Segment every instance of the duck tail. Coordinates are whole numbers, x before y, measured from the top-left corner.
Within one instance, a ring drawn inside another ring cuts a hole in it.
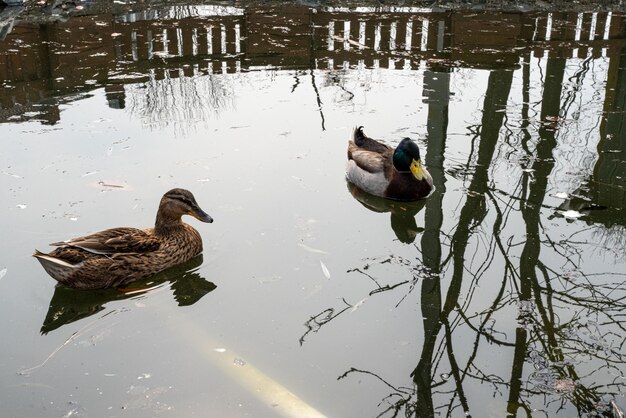
[[[77,266],[45,253],[35,250],[33,256],[38,260],[49,275],[60,283],[66,284],[68,278],[75,270]]]
[[[363,146],[366,137],[363,131],[363,126],[358,126],[353,129],[353,132],[352,139],[356,144],[358,146]]]

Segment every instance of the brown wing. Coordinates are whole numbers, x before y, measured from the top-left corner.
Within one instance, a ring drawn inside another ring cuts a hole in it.
[[[147,252],[157,250],[160,246],[160,240],[153,235],[143,230],[135,228],[127,228],[123,227],[105,230],[89,235],[75,238],[62,242],[52,243],[53,246],[67,246],[80,248],[86,251],[98,254],[106,254]]]
[[[349,143],[348,156],[349,160],[353,160],[359,168],[371,173],[377,173],[385,171],[386,168],[389,163],[389,159],[385,155],[375,152],[360,149],[352,142]]]

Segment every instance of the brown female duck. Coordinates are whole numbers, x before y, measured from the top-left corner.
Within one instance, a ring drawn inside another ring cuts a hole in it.
[[[346,171],[347,179],[360,189],[373,195],[395,200],[406,201],[414,201],[428,196],[433,189],[433,181],[431,175],[422,164],[418,145],[409,138],[404,138],[394,149],[365,135],[361,126],[353,130],[352,137],[348,145],[348,161]]]
[[[47,254],[37,251],[33,254],[40,262],[48,274],[64,285],[80,289],[94,289],[123,286],[133,281],[153,275],[165,269],[187,261],[202,252],[202,240],[200,234],[192,227],[181,220],[182,215],[190,215],[203,222],[210,223],[214,220],[199,207],[192,193],[183,189],[172,189],[163,195],[159,205],[154,228],[141,229],[125,227],[109,229],[89,235],[49,244],[60,247]]]

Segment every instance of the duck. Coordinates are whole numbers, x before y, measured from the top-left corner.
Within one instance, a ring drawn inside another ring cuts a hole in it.
[[[201,209],[190,191],[178,187],[165,193],[160,200],[154,227],[142,229],[129,227],[119,227],[96,232],[92,234],[49,244],[57,248],[47,254],[36,250],[33,255],[41,264],[47,273],[61,284],[73,288],[86,290],[116,287],[120,288],[134,281],[154,275],[159,272],[190,260],[201,253],[203,249],[202,238],[196,229],[182,221],[182,215],[189,215],[204,223],[212,223],[214,219]]]
[[[433,189],[433,179],[427,169],[423,166],[418,145],[409,138],[402,139],[395,149],[388,145],[367,136],[363,131],[363,126],[354,127],[348,144],[346,174],[348,181],[369,194],[392,200],[405,201],[415,201],[427,197]]]

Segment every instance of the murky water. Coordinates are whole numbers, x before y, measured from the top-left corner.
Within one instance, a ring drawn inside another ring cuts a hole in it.
[[[626,406],[624,350],[626,151],[626,53],[624,15],[617,13],[497,13],[416,9],[269,7],[242,8],[209,6],[110,12],[87,10],[67,20],[71,7],[42,23],[15,20],[4,30],[0,44],[1,231],[0,283],[2,415],[50,417],[313,416],[588,417]],[[48,243],[115,226],[151,226],[161,194],[173,187],[187,187],[216,222],[210,225],[188,220],[202,233],[204,256],[136,285],[138,290],[127,294],[114,290],[82,292],[56,286],[30,254]],[[364,125],[366,134],[395,144],[406,135],[418,141],[437,188],[427,200],[402,205],[368,196],[349,186],[344,178],[347,138],[355,125]]]

